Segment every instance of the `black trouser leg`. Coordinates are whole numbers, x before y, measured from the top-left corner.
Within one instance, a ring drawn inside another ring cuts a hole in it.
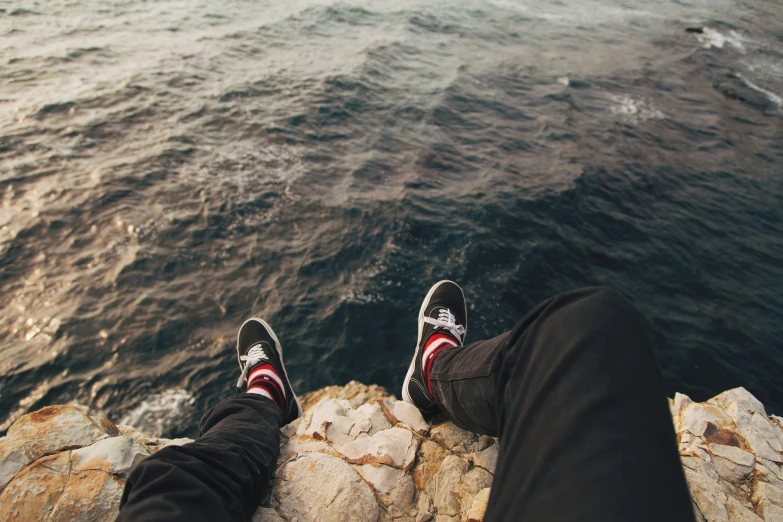
[[[282,419],[280,408],[267,398],[252,394],[243,394],[226,399],[207,412],[201,419],[198,438],[192,443],[181,446],[164,448],[138,464],[131,473],[124,490],[118,522],[137,522],[164,521],[168,522],[225,521],[245,522],[250,520],[265,492],[279,453],[279,431]]]
[[[511,331],[493,339],[443,351],[434,362],[431,379],[436,400],[449,418],[456,424],[468,430],[500,437],[500,455],[485,521],[539,522],[580,521],[614,522],[643,521],[694,522],[689,494],[678,454],[673,425],[652,348],[649,328],[642,314],[616,291],[603,288],[590,288],[559,295],[538,306]]]

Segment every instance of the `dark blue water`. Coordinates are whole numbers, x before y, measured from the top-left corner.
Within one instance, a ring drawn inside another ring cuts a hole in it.
[[[509,328],[533,306],[553,294],[586,285],[614,285],[651,318],[667,388],[703,400],[730,387],[745,386],[775,413],[783,412],[783,112],[783,20],[776,2],[646,2],[610,0],[554,3],[515,1],[287,2],[22,1],[0,2],[0,421],[3,429],[20,414],[47,404],[77,400],[128,423],[156,407],[171,412],[154,430],[171,434],[190,431],[203,408],[232,392],[238,370],[232,344],[239,324],[253,314],[273,324],[286,351],[288,369],[299,392],[356,379],[399,390],[416,339],[416,311],[430,284],[446,277],[461,283],[469,301],[470,340],[494,336]]]

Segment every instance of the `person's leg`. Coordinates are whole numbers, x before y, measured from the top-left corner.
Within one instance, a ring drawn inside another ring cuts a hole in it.
[[[556,296],[534,309],[512,331],[490,340],[443,350],[433,362],[430,377],[434,400],[449,419],[465,429],[500,437],[500,452],[486,520],[533,521],[694,521],[692,508],[678,453],[672,421],[653,351],[649,327],[640,312],[616,291],[604,288],[589,288]]]
[[[118,522],[141,522],[164,521],[168,522],[227,521],[245,522],[250,520],[264,495],[279,453],[279,431],[281,424],[287,424],[302,415],[301,406],[290,384],[283,362],[280,342],[271,327],[262,320],[253,318],[245,322],[240,329],[237,341],[237,352],[241,373],[237,387],[247,384],[246,392],[223,401],[206,413],[201,420],[198,439],[184,446],[163,448],[137,465],[128,478],[121,501]]]
[[[273,401],[260,395],[247,393],[226,399],[206,413],[201,420],[198,439],[188,445],[166,447],[139,463],[128,478],[122,499],[118,522],[133,521],[249,521],[263,496],[276,462],[279,450],[279,430],[282,419],[281,410]]]

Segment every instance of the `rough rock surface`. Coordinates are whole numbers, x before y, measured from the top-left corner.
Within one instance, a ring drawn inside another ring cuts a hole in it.
[[[281,452],[267,505],[258,509],[253,522],[318,521],[481,522],[489,497],[498,448],[495,439],[477,436],[447,423],[429,426],[415,408],[390,396],[383,388],[352,382],[343,387],[331,386],[302,397],[306,416],[281,429]],[[81,406],[51,406],[20,418],[0,441],[0,520],[113,521],[128,472],[140,459],[167,445],[185,443],[187,439],[171,440],[150,438],[128,426],[116,426],[105,419],[96,418]],[[762,404],[743,388],[726,392],[704,403],[695,403],[680,393],[670,402],[682,460],[698,520],[714,522],[783,522],[783,418],[767,415]]]
[[[113,521],[116,517],[123,488],[130,469],[139,461],[161,447],[173,443],[187,442],[187,438],[176,441],[149,438],[130,427],[115,425],[106,419],[91,416],[85,407],[69,405],[47,407],[22,417],[10,427],[6,436],[0,440],[0,521],[32,521],[45,520],[53,522],[68,521]]]
[[[682,394],[676,394],[670,404],[677,434],[681,458],[698,520],[712,522],[783,522],[783,454],[783,419],[766,413],[763,405],[744,388],[738,388],[723,393],[704,403],[695,403]]]

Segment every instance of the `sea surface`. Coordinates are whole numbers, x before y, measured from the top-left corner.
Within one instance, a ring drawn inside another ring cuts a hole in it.
[[[429,286],[444,277],[460,282],[469,302],[469,341],[500,334],[550,295],[585,285],[613,285],[650,317],[668,393],[683,392],[700,401],[730,387],[743,386],[764,402],[771,413],[783,414],[783,1],[779,0],[513,0],[279,1],[5,0],[0,5],[0,431],[21,415],[45,405],[75,401],[158,434],[191,434],[203,409],[233,392],[238,370],[233,346],[238,326],[250,315],[268,319],[282,340],[289,372],[299,393],[353,379],[385,386],[398,394],[416,339],[416,312]]]

